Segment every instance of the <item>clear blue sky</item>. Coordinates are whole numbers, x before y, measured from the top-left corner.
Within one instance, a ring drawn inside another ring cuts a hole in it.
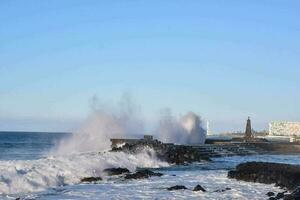
[[[169,107],[176,113],[183,113],[190,110],[200,113],[202,117],[211,121],[212,131],[243,130],[248,114],[252,117],[256,129],[267,128],[267,122],[274,120],[300,120],[299,104],[300,100],[300,22],[300,2],[287,0],[253,0],[249,1],[227,0],[191,1],[152,1],[50,0],[46,1],[30,0],[23,1],[3,0],[0,4],[0,130],[10,130],[65,131],[73,129],[89,113],[89,99],[94,95],[107,101],[116,101],[124,91],[129,91],[140,105],[146,118],[154,118],[161,108]]]

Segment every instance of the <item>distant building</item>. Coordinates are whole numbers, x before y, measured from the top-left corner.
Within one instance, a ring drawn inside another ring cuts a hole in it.
[[[149,141],[153,140],[153,136],[151,135],[144,135],[144,138],[142,139]]]
[[[269,124],[269,135],[272,136],[287,136],[300,137],[300,122],[272,122],[270,123]]]

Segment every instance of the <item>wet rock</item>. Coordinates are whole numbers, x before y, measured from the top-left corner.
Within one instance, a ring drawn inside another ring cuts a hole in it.
[[[200,185],[196,185],[198,186],[194,186],[196,187],[192,190],[195,191],[199,191],[206,192],[206,190]]]
[[[234,178],[240,180],[252,182],[256,182],[268,184],[274,184],[274,183],[278,186],[286,188],[292,190],[296,188],[300,183],[300,166],[298,165],[282,164],[276,163],[254,162],[246,162],[248,163],[243,163],[237,166],[235,171],[228,171],[228,178]]]
[[[95,182],[100,181],[103,179],[100,177],[84,177],[86,178],[82,178],[81,181],[82,182]]]
[[[284,196],[284,200],[300,200],[300,187],[297,188],[290,194]]]
[[[183,190],[187,189],[185,186],[181,185],[175,185],[177,186],[173,186],[166,189],[170,191],[177,190]]]
[[[167,162],[173,164],[180,164],[204,161],[210,161],[210,158],[206,155],[202,155],[204,154],[200,151],[194,148],[189,146],[179,145],[169,144],[163,143],[157,140],[149,140],[151,141],[143,140],[138,140],[137,142],[129,144],[127,143],[121,147],[117,148],[112,148],[112,151],[121,151],[123,152],[132,154],[137,153],[143,151],[146,147],[154,150],[156,154],[156,155],[159,159]]]
[[[224,192],[232,189],[230,188],[227,188],[223,189],[216,190],[213,192]]]
[[[300,198],[294,198],[293,195],[289,194],[287,195],[285,195],[283,199],[286,200],[297,200]]]
[[[275,193],[273,192],[268,192],[266,195],[270,197],[275,196]]]
[[[228,171],[228,176],[227,174],[228,178],[235,178],[239,175],[238,174],[237,170],[230,170],[232,171]]]
[[[285,196],[283,192],[281,192],[277,194],[275,198],[277,199],[281,199],[285,197],[283,196]]]
[[[297,189],[293,191],[291,195],[293,195],[294,198],[300,199],[300,187],[297,188]]]
[[[162,173],[157,173],[147,169],[143,170],[140,170],[135,173],[131,174],[127,174],[124,178],[127,179],[139,179],[148,178],[154,176],[159,176],[159,177],[163,175]]]
[[[108,168],[102,171],[105,172],[108,176],[119,175],[131,172],[126,168]]]

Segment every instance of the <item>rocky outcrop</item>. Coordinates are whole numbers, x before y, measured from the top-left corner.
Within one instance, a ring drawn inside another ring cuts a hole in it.
[[[206,192],[206,190],[200,185],[196,185],[198,186],[194,186],[196,187],[192,190],[195,191],[199,191]]]
[[[266,195],[269,197],[275,196],[275,193],[273,192],[268,192]]]
[[[150,170],[146,169],[142,170],[140,170],[132,174],[128,174],[124,176],[126,177],[123,178],[128,179],[141,179],[148,178],[154,176],[159,176],[159,177],[163,175],[162,173],[156,173]]]
[[[185,186],[181,185],[175,185],[177,186],[173,186],[166,189],[170,191],[177,190],[186,190],[187,188]]]
[[[208,156],[205,156],[198,151],[198,150],[193,148],[189,146],[179,145],[173,145],[175,146],[170,146],[162,153],[164,154],[159,154],[159,157],[163,158],[165,160],[170,163],[179,164],[196,162],[205,161],[203,160],[208,161],[210,160]]]
[[[238,165],[235,170],[228,172],[228,178],[234,178],[240,180],[252,182],[256,182],[268,184],[274,184],[274,183],[278,186],[286,188],[290,190],[296,189],[299,184],[300,186],[300,166],[298,165],[281,164],[277,163],[254,162],[249,162]]]
[[[95,182],[100,181],[103,179],[100,177],[84,177],[86,178],[82,178],[81,181],[82,182]]]
[[[113,148],[112,151],[120,151],[133,154],[134,153],[138,153],[142,151],[146,148],[149,148],[154,150],[156,154],[156,155],[159,159],[167,162],[173,164],[179,164],[195,162],[199,162],[205,160],[210,160],[208,156],[203,155],[200,151],[190,146],[180,145],[169,144],[163,143],[157,140],[152,140],[148,141],[144,140],[140,140],[140,141],[130,144],[127,143],[121,147],[117,148]]]
[[[103,172],[109,176],[117,175],[126,174],[124,173],[129,173],[130,171],[126,168],[106,168],[108,169],[104,169]]]
[[[300,200],[300,187],[299,187],[295,189],[291,194],[285,195],[283,199],[286,200]]]

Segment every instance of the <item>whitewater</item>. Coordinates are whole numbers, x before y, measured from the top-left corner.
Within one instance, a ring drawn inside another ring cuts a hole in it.
[[[155,154],[152,150],[146,150],[138,154],[131,155],[120,152],[85,153],[63,156],[52,156],[45,158],[36,160],[18,161],[13,160],[11,161],[0,161],[0,194],[18,194],[42,191],[50,187],[61,187],[61,186],[78,184],[83,177],[105,177],[102,171],[107,168],[116,167],[124,167],[134,172],[136,168],[155,168],[168,166],[168,164],[156,159]]]
[[[264,155],[237,157],[227,157],[215,159],[211,162],[195,163],[187,165],[174,166],[157,159],[154,151],[147,148],[136,154],[127,154],[123,152],[108,152],[111,137],[130,137],[130,135],[145,133],[143,121],[127,97],[119,109],[106,109],[107,106],[96,107],[81,128],[73,134],[51,133],[22,133],[18,132],[0,133],[0,199],[40,199],[44,200],[71,199],[77,200],[82,199],[266,199],[266,192],[278,192],[283,190],[273,185],[267,185],[256,183],[248,183],[227,178],[227,172],[241,162],[252,161],[263,161],[300,164],[300,156]],[[199,141],[203,143],[205,138],[205,131],[202,126],[201,118],[197,114],[190,112],[181,117],[174,116],[167,110],[162,116],[156,129],[158,139],[165,142],[186,143],[193,141]],[[113,167],[119,167],[126,168],[133,172],[138,168],[148,168],[163,173],[163,177],[152,177],[148,179],[134,180],[125,180],[118,176],[108,177],[102,170]],[[81,179],[85,177],[100,177],[104,179],[94,184],[81,183]],[[167,188],[175,185],[185,185],[189,190],[179,191],[168,191]],[[208,192],[193,192],[192,189],[199,184],[204,187]]]
[[[131,155],[120,152],[116,153],[107,152],[99,153],[86,153],[75,155],[50,157],[34,160],[22,160],[0,161],[0,183],[1,199],[14,199],[18,197],[25,199],[126,199],[202,199],[266,199],[266,193],[270,191],[279,192],[283,190],[273,185],[268,185],[256,183],[248,183],[227,178],[227,172],[241,162],[252,161],[265,161],[296,164],[300,164],[300,160],[299,156],[292,155],[288,156],[276,155],[262,155],[242,157],[237,156],[233,157],[216,158],[212,162],[196,163],[188,165],[176,166],[171,166],[164,162],[157,160],[153,151],[149,150],[145,151],[135,155]],[[124,180],[119,177],[108,177],[102,171],[106,168],[112,167],[125,167],[134,172],[138,168],[151,168],[155,171],[163,172],[164,176],[140,180]],[[80,179],[88,176],[101,176],[104,180],[94,184],[86,184],[80,183]],[[175,185],[184,185],[190,190],[180,191],[167,191],[166,188]],[[208,192],[192,192],[192,188],[200,183]],[[226,188],[231,188],[230,190],[218,192]]]

